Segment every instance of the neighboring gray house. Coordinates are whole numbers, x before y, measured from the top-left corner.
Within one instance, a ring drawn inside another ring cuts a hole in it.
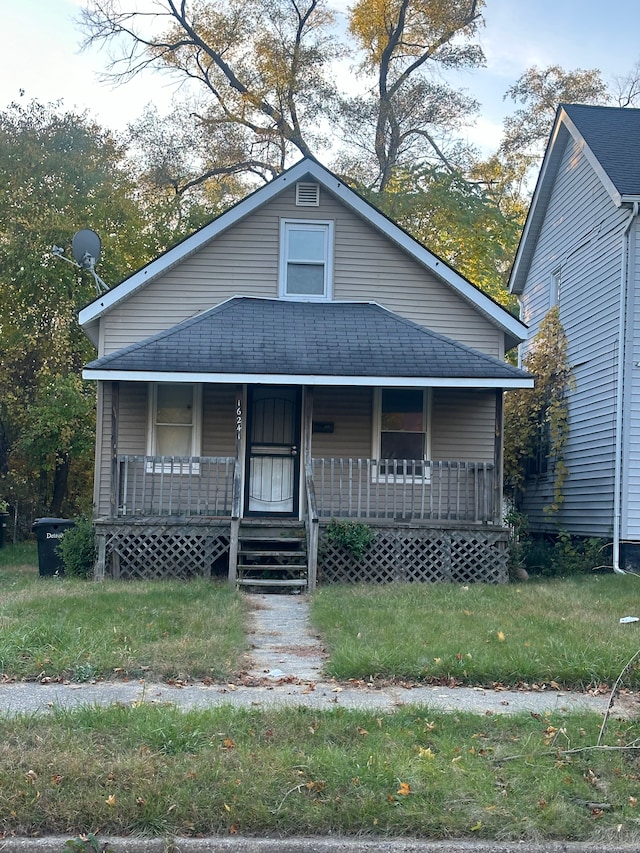
[[[521,299],[521,318],[529,327],[529,342],[536,334],[541,320],[553,304],[559,305],[560,318],[569,341],[569,359],[576,385],[569,398],[570,433],[564,458],[569,470],[564,486],[564,499],[557,517],[549,518],[542,511],[553,495],[553,469],[528,481],[523,509],[534,531],[564,530],[576,535],[612,538],[615,568],[638,565],[640,534],[640,232],[638,217],[640,197],[640,110],[580,105],[560,105],[511,276],[510,288]]]
[[[318,579],[505,579],[506,539],[501,516],[502,400],[504,389],[532,386],[530,377],[504,361],[505,351],[525,338],[524,326],[313,160],[302,161],[84,308],[79,321],[99,352],[83,375],[98,382],[95,512],[100,555],[97,571],[123,577],[227,574],[232,581],[251,585],[312,587]],[[354,560],[327,540],[325,529],[332,518],[366,521],[376,531],[376,544],[364,561]]]

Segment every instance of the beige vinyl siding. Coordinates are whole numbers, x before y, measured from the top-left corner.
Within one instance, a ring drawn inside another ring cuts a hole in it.
[[[333,296],[338,300],[376,301],[393,312],[491,355],[502,357],[503,337],[499,330],[473,307],[378,231],[370,226],[322,187],[319,208],[295,207],[295,188],[291,187],[157,279],[108,312],[102,319],[101,356],[155,334],[237,295],[278,297],[280,222],[281,218],[331,220],[335,223]]]
[[[201,456],[222,456],[235,455],[235,386],[205,385],[203,391],[203,407],[201,445]],[[118,453],[144,455],[148,452],[148,385],[144,383],[124,383],[120,384],[120,416],[118,442]]]
[[[201,456],[236,456],[236,435],[235,431],[236,403],[236,391],[235,386],[227,385],[205,385],[203,389],[202,446]]]
[[[454,389],[434,389],[432,401],[431,440],[431,454],[432,460],[494,462],[495,432],[495,391],[469,391]]]
[[[313,421],[334,423],[334,433],[317,433],[312,435],[312,456],[318,458],[340,457],[345,458],[367,458],[371,457],[372,439],[372,407],[373,391],[369,388],[315,388],[314,392],[313,409]]]
[[[432,460],[494,462],[495,409],[495,391],[469,391],[454,389],[434,389],[432,398],[431,433],[431,456]],[[349,388],[321,388],[314,391],[313,420],[334,423],[334,432],[327,434],[314,433],[312,441],[312,456],[317,457],[370,458],[372,451],[372,419],[373,389]]]
[[[141,455],[146,455],[147,451],[148,417],[148,385],[144,383],[130,383],[120,382],[120,410],[118,440],[118,454]]]

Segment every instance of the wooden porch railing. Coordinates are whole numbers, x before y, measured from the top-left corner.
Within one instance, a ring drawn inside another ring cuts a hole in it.
[[[314,458],[304,466],[306,514],[311,523],[311,532],[318,519],[345,518],[479,522],[499,522],[499,503],[494,464],[485,462],[402,460],[374,460],[366,458]],[[112,507],[112,517],[197,516],[226,517],[238,521],[240,517],[241,481],[240,461],[233,457],[154,457],[134,455],[117,456],[115,490],[117,505]]]
[[[312,460],[312,473],[319,517],[323,519],[334,517],[379,519],[453,521],[495,523],[499,522],[499,508],[496,496],[495,467],[492,463],[481,462],[404,460],[375,460],[364,458],[317,458]]]
[[[117,496],[117,506],[112,508],[112,514],[119,517],[128,516],[146,517],[163,516],[231,516],[233,508],[233,493],[235,457],[155,457],[135,455],[122,455],[117,458],[116,474],[117,480],[114,491]]]

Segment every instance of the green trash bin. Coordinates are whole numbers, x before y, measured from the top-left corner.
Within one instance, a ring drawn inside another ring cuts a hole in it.
[[[75,522],[71,520],[58,518],[40,518],[35,520],[32,526],[32,530],[36,535],[38,554],[39,572],[40,576],[59,576],[64,574],[62,558],[56,551],[58,545],[65,531],[71,527],[75,526]]]

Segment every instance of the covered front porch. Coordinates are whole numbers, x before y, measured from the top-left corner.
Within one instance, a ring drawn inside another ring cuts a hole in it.
[[[140,388],[114,382],[104,390],[111,402],[112,447],[109,508],[95,520],[99,550],[96,577],[163,577],[222,576],[239,585],[312,589],[316,584],[337,581],[501,581],[506,579],[507,532],[501,527],[501,392],[492,391],[470,396],[449,390],[390,395],[388,406],[408,409],[417,398],[424,420],[415,412],[403,413],[415,429],[408,438],[432,449],[441,446],[447,433],[469,422],[469,400],[474,401],[477,423],[489,422],[492,429],[484,429],[484,460],[315,455],[324,448],[345,446],[347,432],[357,436],[362,448],[374,444],[372,410],[379,393],[373,389],[347,389],[351,407],[343,406],[344,389],[285,386],[247,386],[205,388],[203,397],[234,416],[236,454],[216,456],[177,456],[117,453],[117,448],[126,442],[117,427],[130,417],[130,399],[140,396]],[[335,519],[367,525],[374,538],[364,558],[356,558],[333,542],[328,532]],[[406,440],[405,430],[395,429],[381,439],[386,448]],[[399,427],[398,414],[386,412],[395,427]],[[459,408],[465,417],[452,415]]]

